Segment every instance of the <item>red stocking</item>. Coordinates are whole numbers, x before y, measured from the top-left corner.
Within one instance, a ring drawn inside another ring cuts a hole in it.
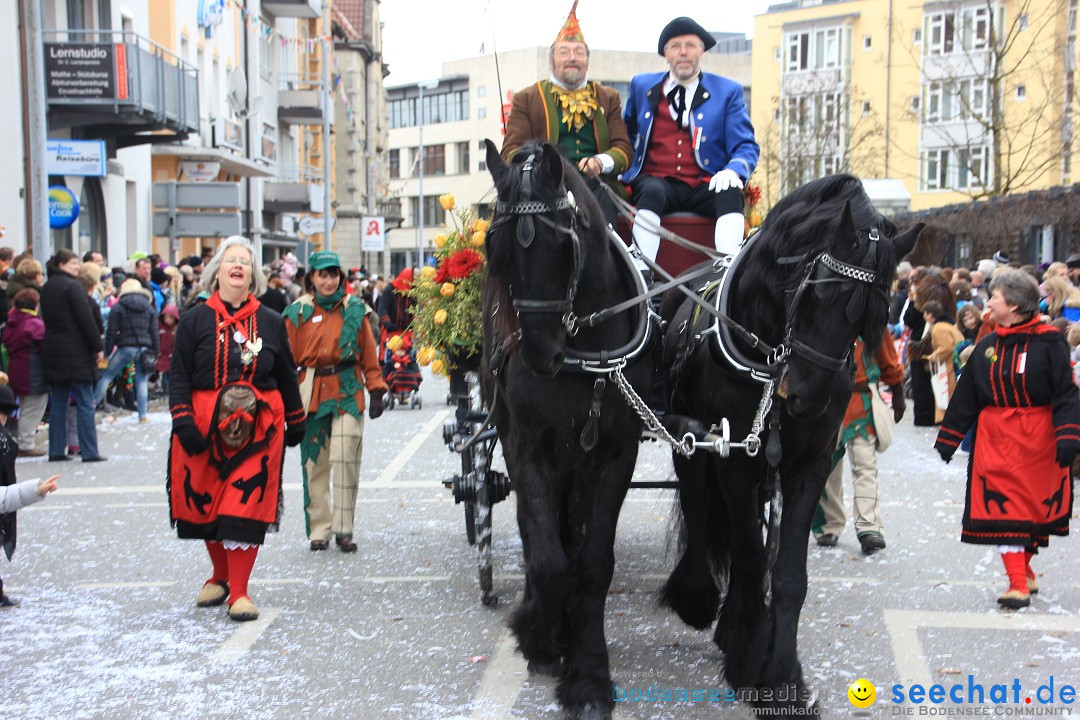
[[[258,553],[258,545],[243,550],[239,549],[227,550],[228,573],[230,581],[230,596],[228,602],[231,606],[238,598],[248,596],[247,587],[249,578]]]
[[[1027,585],[1026,564],[1025,558],[1023,552],[1006,552],[1001,554],[1002,559],[1009,579],[1010,585],[1009,590],[1015,590],[1027,595],[1028,593]]]
[[[216,582],[228,582],[229,574],[225,548],[220,541],[211,541],[207,540],[205,543],[213,565],[213,574],[209,581]]]
[[[1025,551],[1025,560],[1026,578],[1036,579],[1036,576],[1031,566],[1031,560],[1034,554],[1033,552],[1029,551]]]

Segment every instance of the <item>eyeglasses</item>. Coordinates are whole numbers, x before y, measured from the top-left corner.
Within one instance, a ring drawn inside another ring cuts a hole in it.
[[[665,52],[670,52],[681,53],[684,49],[688,51],[699,50],[704,48],[703,44],[699,42],[671,42],[665,48]]]
[[[588,51],[584,48],[560,48],[554,52],[554,57],[561,59],[565,59],[571,57],[579,57],[583,58],[588,57]]]
[[[222,263],[233,264],[238,264],[247,267],[251,266],[252,262],[250,258],[233,256],[235,257],[227,257],[222,259]]]

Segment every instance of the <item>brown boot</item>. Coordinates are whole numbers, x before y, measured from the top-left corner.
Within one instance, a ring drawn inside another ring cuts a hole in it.
[[[1037,580],[1037,576],[1034,572],[1031,566],[1031,560],[1034,554],[1032,551],[1025,551],[1026,575],[1027,581],[1026,581],[1028,592],[1031,594],[1037,594],[1039,591],[1039,586]]]

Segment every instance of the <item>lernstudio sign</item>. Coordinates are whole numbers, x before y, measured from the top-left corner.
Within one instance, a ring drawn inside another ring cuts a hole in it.
[[[45,64],[47,95],[50,100],[82,100],[113,99],[124,100],[128,98],[126,55],[125,44],[83,43],[45,43]]]

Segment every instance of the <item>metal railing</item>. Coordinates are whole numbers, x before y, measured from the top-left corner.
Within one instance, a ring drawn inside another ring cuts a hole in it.
[[[52,61],[70,54],[74,48],[100,49],[113,58],[113,76],[114,90],[112,97],[96,96],[92,97],[58,96],[46,77],[49,106],[54,107],[110,107],[115,114],[133,111],[137,114],[151,117],[157,123],[185,131],[196,132],[200,130],[198,79],[198,69],[154,42],[131,31],[97,30],[47,30],[42,33],[48,73]]]
[[[283,165],[278,167],[276,176],[272,182],[287,183],[312,183],[321,184],[323,180],[323,175],[322,168],[310,165]]]

